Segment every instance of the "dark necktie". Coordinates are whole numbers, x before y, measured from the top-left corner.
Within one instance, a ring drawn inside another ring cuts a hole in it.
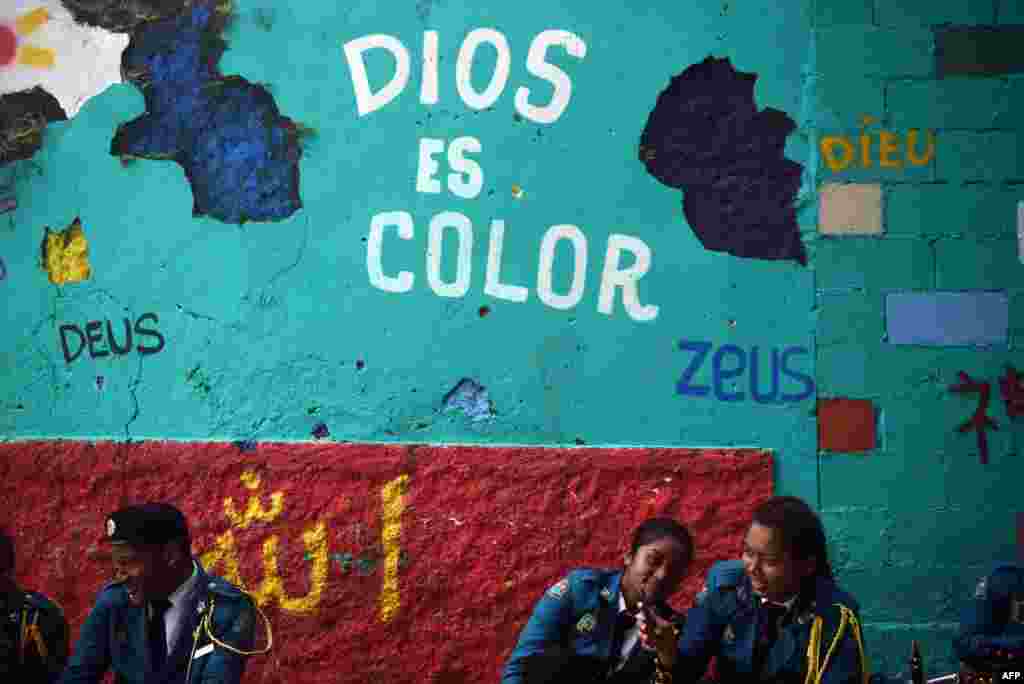
[[[760,607],[760,624],[757,650],[758,654],[757,673],[761,670],[771,649],[778,637],[780,623],[788,612],[786,605],[769,602],[763,602]]]
[[[163,669],[167,655],[167,643],[165,623],[165,613],[171,608],[171,602],[165,599],[151,601],[152,613],[147,628],[147,635],[151,656],[152,667],[154,672],[159,672]]]
[[[626,611],[619,611],[614,630],[610,654],[611,658],[610,667],[613,670],[618,665],[626,632],[636,624],[636,618],[631,614]]]

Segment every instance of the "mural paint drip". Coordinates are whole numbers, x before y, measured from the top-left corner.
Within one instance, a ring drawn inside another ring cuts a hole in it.
[[[112,155],[175,160],[183,167],[193,190],[195,216],[208,215],[228,223],[283,220],[300,209],[298,160],[300,153],[297,124],[281,116],[270,93],[238,76],[223,77],[216,68],[226,44],[221,37],[231,3],[214,4],[208,1],[195,3],[187,13],[139,27],[124,55],[124,68],[131,81],[141,89],[146,103],[146,114],[119,127],[110,146]]]
[[[471,379],[463,378],[445,397],[443,403],[445,411],[456,410],[467,416],[475,423],[489,420],[493,418],[495,414],[494,406],[489,398],[486,388]]]
[[[672,78],[668,87],[660,93],[640,138],[639,158],[653,177],[666,186],[684,190],[684,217],[705,248],[739,257],[773,260],[792,259],[806,266],[807,260],[796,219],[795,200],[801,184],[802,166],[784,157],[785,139],[797,126],[785,112],[769,108],[758,111],[753,95],[756,74],[737,72],[728,60],[709,57]]]

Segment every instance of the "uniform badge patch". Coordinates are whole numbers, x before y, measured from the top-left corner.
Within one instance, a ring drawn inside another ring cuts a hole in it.
[[[979,581],[976,587],[974,595],[976,599],[987,599],[987,577],[982,577]]]
[[[723,642],[729,644],[733,643],[735,641],[736,637],[734,630],[731,624],[728,624],[725,628],[722,638]]]
[[[549,588],[547,594],[553,598],[562,599],[569,589],[569,583],[567,579],[563,579],[558,582]]]
[[[197,605],[197,614],[202,615],[206,608],[206,605],[204,600],[200,600]]]
[[[581,617],[576,626],[577,631],[581,633],[587,633],[592,632],[596,625],[596,621],[593,615],[588,613]]]

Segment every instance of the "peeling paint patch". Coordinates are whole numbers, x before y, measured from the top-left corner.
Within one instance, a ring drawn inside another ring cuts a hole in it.
[[[79,218],[76,217],[70,226],[64,231],[52,232],[46,227],[41,247],[42,253],[42,268],[47,272],[51,283],[62,284],[80,282],[90,278],[91,272],[88,256],[88,243]]]
[[[708,58],[673,77],[668,87],[660,93],[646,123],[639,144],[638,157],[652,176],[667,187],[682,189],[685,220],[706,249],[740,257],[772,260],[793,259],[806,266],[807,258],[797,223],[795,202],[801,183],[802,165],[784,157],[786,139],[797,125],[785,112],[770,108],[758,111],[753,95],[757,74],[737,72],[728,59]]]
[[[237,440],[232,443],[242,453],[247,453],[255,451],[257,446],[255,440]]]
[[[193,387],[194,391],[201,396],[205,397],[209,395],[212,390],[212,386],[208,377],[198,364],[186,374],[186,382]]]
[[[461,412],[475,422],[480,422],[493,419],[495,412],[493,404],[489,398],[486,388],[469,378],[464,378],[444,397],[443,405],[445,410],[455,410]]]
[[[281,116],[271,93],[239,76],[220,75],[217,65],[226,46],[222,36],[232,3],[202,0],[178,16],[143,25],[133,34],[130,46],[124,53],[124,70],[146,99],[146,114],[119,126],[111,144],[111,155],[177,161],[183,168],[194,194],[193,216],[207,215],[228,223],[244,224],[249,221],[281,221],[300,209],[298,160],[301,154],[297,124]]]
[[[85,26],[77,22],[59,0],[13,0],[13,6],[0,12],[0,24],[13,40],[14,53],[7,63],[0,63],[0,93],[14,93],[31,89],[38,86],[54,96],[68,117],[74,116],[86,101],[103,92],[111,85],[122,82],[120,68],[122,55],[130,39],[124,33],[113,33],[101,28]]]

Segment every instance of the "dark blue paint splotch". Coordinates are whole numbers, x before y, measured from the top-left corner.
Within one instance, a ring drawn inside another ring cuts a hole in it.
[[[7,269],[5,263],[0,256],[0,281],[4,281],[7,276]]]
[[[123,56],[123,70],[142,91],[146,102],[146,114],[119,126],[111,145],[111,155],[175,160],[183,167],[194,195],[193,215],[208,215],[228,223],[283,220],[300,209],[298,160],[301,153],[296,124],[280,115],[272,96],[261,86],[254,85],[239,76],[222,76],[216,67],[226,46],[221,37],[227,18],[209,0],[202,0],[177,16],[143,25],[133,33],[131,42]]]
[[[638,156],[654,179],[670,187],[684,190],[684,216],[705,249],[724,252],[740,257],[774,260],[793,259],[806,266],[807,260],[796,219],[795,200],[801,184],[802,166],[784,157],[785,140],[797,125],[784,112],[769,108],[758,111],[753,95],[756,74],[737,72],[728,60],[709,57],[672,78],[668,87],[659,95],[642,134]]]

